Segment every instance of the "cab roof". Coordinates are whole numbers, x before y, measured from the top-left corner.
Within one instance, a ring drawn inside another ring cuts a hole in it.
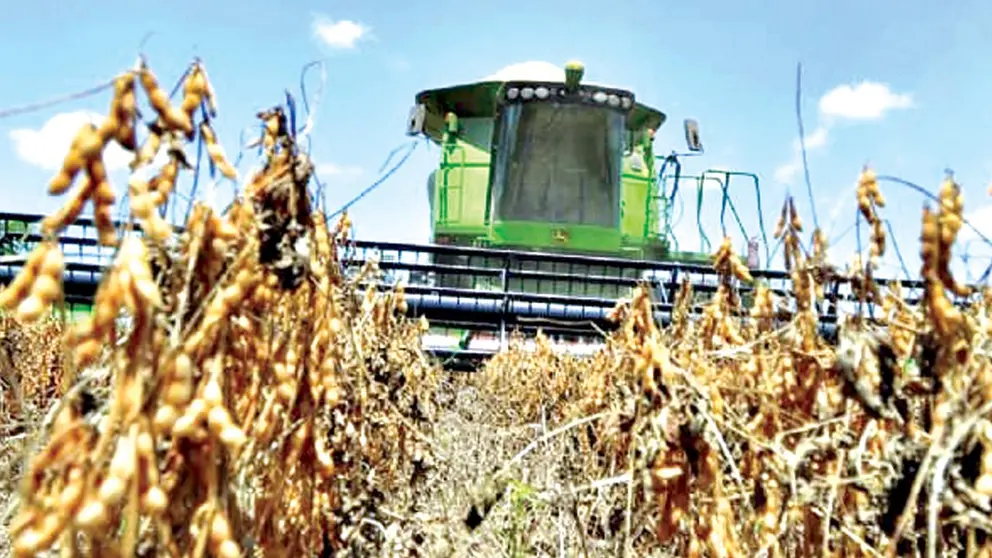
[[[563,68],[547,62],[531,61],[507,66],[475,82],[421,91],[416,96],[416,102],[425,104],[432,116],[441,117],[448,112],[455,112],[460,118],[473,117],[494,117],[498,98],[503,84],[511,82],[565,83],[565,72]],[[628,116],[627,127],[633,130],[640,130],[648,128],[657,130],[666,120],[666,116],[663,112],[640,103],[636,101]],[[583,80],[582,86],[600,87],[610,89],[624,89]]]

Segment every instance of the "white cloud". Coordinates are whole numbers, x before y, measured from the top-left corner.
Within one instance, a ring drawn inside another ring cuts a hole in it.
[[[803,170],[802,163],[802,147],[798,139],[794,141],[793,150],[793,156],[790,161],[778,167],[774,170],[773,177],[775,181],[784,184],[789,184],[793,182]],[[807,153],[822,148],[826,145],[829,134],[827,127],[821,125],[812,132],[806,135],[804,139]]]
[[[563,66],[543,61],[528,61],[509,65],[486,77],[479,81],[536,81],[563,82],[565,78],[565,74]]]
[[[316,166],[315,173],[321,177],[332,177],[355,176],[363,174],[363,171],[360,167],[351,165],[339,165],[331,163],[323,163]]]
[[[802,168],[801,165],[801,161],[792,160],[788,163],[781,165],[774,170],[773,175],[774,180],[779,183],[786,184],[792,183]]]
[[[99,124],[103,121],[104,116],[95,112],[82,110],[57,114],[44,123],[40,129],[19,128],[9,132],[9,137],[19,158],[27,163],[48,171],[57,171],[61,166],[64,158],[68,152],[74,138],[81,127],[88,123]],[[109,172],[126,168],[133,156],[112,141],[104,152],[104,162]]]
[[[806,136],[804,141],[806,149],[809,150],[816,149],[822,147],[826,144],[828,136],[828,131],[826,127],[821,126]],[[797,139],[793,147],[797,150],[801,150],[801,144]]]
[[[863,81],[854,85],[845,84],[835,87],[822,96],[819,101],[818,127],[805,138],[807,152],[823,148],[827,143],[831,124],[836,120],[842,119],[860,121],[880,120],[889,111],[912,108],[913,104],[912,95],[893,93],[886,84],[869,81]],[[790,161],[775,169],[773,175],[775,181],[784,184],[791,184],[799,177],[803,169],[799,141],[793,141],[793,155]]]
[[[822,115],[843,118],[853,120],[878,120],[891,110],[907,109],[913,106],[912,96],[908,94],[899,94],[892,92],[886,84],[868,81],[863,81],[853,86],[849,85],[840,85],[827,92],[819,101],[819,109]]]
[[[564,64],[555,64],[550,62],[533,60],[508,65],[489,75],[483,77],[478,81],[493,81],[497,82],[506,81],[556,82],[565,82],[565,71]],[[616,87],[610,85],[591,81],[583,78],[583,83],[587,85],[596,85],[602,87]]]
[[[964,217],[967,221],[985,237],[992,239],[992,205],[985,205],[967,213]],[[958,242],[966,242],[972,240],[977,240],[981,237],[970,227],[966,225],[960,229],[958,237]]]
[[[369,35],[371,28],[357,22],[349,20],[334,21],[323,17],[318,17],[313,24],[314,33],[324,44],[334,49],[349,50],[354,49],[358,42],[364,39]]]
[[[138,180],[149,181],[160,172],[163,166],[170,161],[169,150],[163,145],[151,161],[135,170],[130,173],[132,177]]]

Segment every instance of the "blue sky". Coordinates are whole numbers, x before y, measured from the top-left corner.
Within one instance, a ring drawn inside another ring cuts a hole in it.
[[[587,79],[626,87],[670,116],[668,124],[659,132],[655,150],[682,149],[681,120],[689,116],[700,120],[707,155],[684,163],[689,173],[724,167],[760,175],[769,235],[785,192],[792,191],[810,223],[805,187],[796,166],[795,64],[805,64],[803,106],[809,145],[809,163],[820,222],[837,242],[836,256],[846,258],[853,248],[853,234],[840,235],[854,223],[853,184],[864,163],[936,190],[945,168],[953,168],[964,188],[966,209],[985,232],[992,234],[992,207],[986,189],[992,177],[992,114],[992,58],[980,54],[992,51],[992,3],[963,0],[946,7],[920,1],[745,2],[584,1],[477,2],[438,0],[429,3],[381,1],[263,3],[259,1],[139,3],[111,0],[83,3],[43,1],[8,5],[1,20],[0,111],[86,89],[132,66],[141,46],[162,83],[173,84],[193,56],[203,58],[219,99],[218,134],[232,159],[237,153],[240,130],[255,124],[254,113],[281,102],[286,88],[299,97],[300,69],[311,60],[324,59],[327,79],[313,134],[312,155],[329,190],[328,206],[340,206],[374,180],[387,153],[408,141],[403,128],[416,91],[476,80],[510,64],[534,60],[561,64],[574,57],[585,62]],[[12,211],[52,211],[61,201],[46,196],[45,185],[85,112],[106,113],[109,95],[105,93],[0,120],[0,208]],[[352,210],[359,238],[426,242],[429,232],[425,179],[437,161],[438,151],[421,144],[405,166]],[[918,262],[916,243],[922,197],[899,187],[883,184],[897,241],[914,272]],[[696,244],[693,201],[688,197],[679,230],[684,246]],[[747,226],[755,231],[753,195],[735,183]],[[321,82],[317,71],[307,75],[311,98]],[[126,187],[125,174],[114,174],[119,193]],[[255,157],[250,153],[238,170],[245,173]],[[719,235],[710,218],[708,236]]]

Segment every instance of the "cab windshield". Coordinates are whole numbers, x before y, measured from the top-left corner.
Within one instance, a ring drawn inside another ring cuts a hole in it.
[[[492,212],[498,221],[530,221],[615,227],[619,225],[619,206],[621,163],[625,127],[624,114],[611,108],[551,101],[508,105],[502,110],[499,144],[493,176]]]

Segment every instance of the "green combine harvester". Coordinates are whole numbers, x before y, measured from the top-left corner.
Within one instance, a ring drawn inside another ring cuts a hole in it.
[[[661,111],[637,102],[632,91],[582,83],[583,65],[572,61],[563,70],[549,64],[529,63],[512,66],[480,82],[419,92],[408,126],[409,135],[426,135],[441,147],[440,165],[430,176],[428,188],[432,222],[432,242],[442,245],[488,247],[705,264],[709,261],[710,253],[679,251],[672,232],[672,205],[662,188],[667,183],[678,184],[683,178],[677,154],[656,157],[653,136],[668,118]],[[689,154],[703,153],[696,122],[686,119],[684,125]],[[723,171],[707,171],[711,175],[740,175]],[[668,177],[659,175],[666,169],[673,171]],[[729,177],[721,182],[727,189]]]
[[[755,174],[724,171],[707,171],[698,176],[682,176],[679,158],[703,154],[697,122],[686,118],[684,128],[688,154],[655,155],[654,134],[668,120],[664,112],[638,102],[631,91],[583,82],[584,67],[576,61],[562,67],[534,62],[511,66],[478,82],[424,91],[416,95],[407,130],[410,136],[426,136],[440,147],[440,163],[428,179],[433,244],[440,246],[500,250],[491,256],[465,250],[434,254],[432,263],[452,271],[434,279],[434,286],[450,289],[490,290],[611,300],[627,296],[635,280],[652,279],[649,268],[633,262],[677,264],[689,271],[708,266],[713,248],[701,225],[703,190],[709,180],[719,184],[721,225],[726,222],[727,209],[741,234],[743,256],[753,268],[759,267],[760,236],[767,259],[770,253],[761,215],[759,180]],[[678,185],[695,181],[697,189],[697,221],[702,244],[699,251],[681,251],[673,231],[673,208]],[[747,178],[759,202],[756,218],[760,234],[749,235],[729,195],[733,177]],[[520,270],[542,275],[517,274],[513,277],[479,274],[478,269],[505,269],[507,250],[529,253]],[[562,276],[563,255],[571,255]],[[595,280],[608,276],[616,281]]]
[[[657,319],[664,324],[670,317],[675,294],[684,280],[690,281],[701,304],[716,289],[718,278],[709,259],[721,237],[730,235],[755,278],[782,292],[791,290],[786,272],[766,269],[772,258],[763,221],[758,176],[748,173],[712,169],[691,177],[683,175],[680,159],[704,153],[696,121],[683,120],[687,152],[656,155],[655,134],[668,118],[663,112],[638,102],[631,91],[584,82],[582,65],[573,61],[562,68],[542,62],[513,65],[477,82],[417,93],[406,131],[410,136],[425,136],[440,147],[440,162],[428,179],[432,231],[431,244],[352,241],[343,249],[345,271],[358,269],[371,258],[377,260],[384,273],[377,286],[386,288],[403,281],[410,315],[429,319],[433,329],[424,339],[425,348],[474,367],[475,360],[506,346],[513,331],[532,337],[539,329],[565,350],[583,352],[601,345],[603,331],[613,327],[606,314],[640,282],[652,285]],[[68,262],[64,282],[67,303],[83,311],[91,304],[101,273],[111,254],[98,246],[92,221],[80,218],[60,239]],[[35,229],[39,215],[0,214],[0,250],[9,252],[0,263],[0,285],[12,279],[24,261],[19,255],[41,239]],[[682,184],[694,184],[699,250],[684,250],[673,232],[679,189]],[[821,324],[828,329],[852,298],[849,285],[836,280],[820,313]],[[748,231],[731,196],[752,195],[753,207],[746,216],[753,227]],[[902,281],[904,291],[911,299],[922,291],[921,283]],[[719,230],[705,230],[702,218],[719,216]],[[718,203],[704,200],[704,191],[719,193]],[[743,298],[748,299],[749,287],[741,285]]]

